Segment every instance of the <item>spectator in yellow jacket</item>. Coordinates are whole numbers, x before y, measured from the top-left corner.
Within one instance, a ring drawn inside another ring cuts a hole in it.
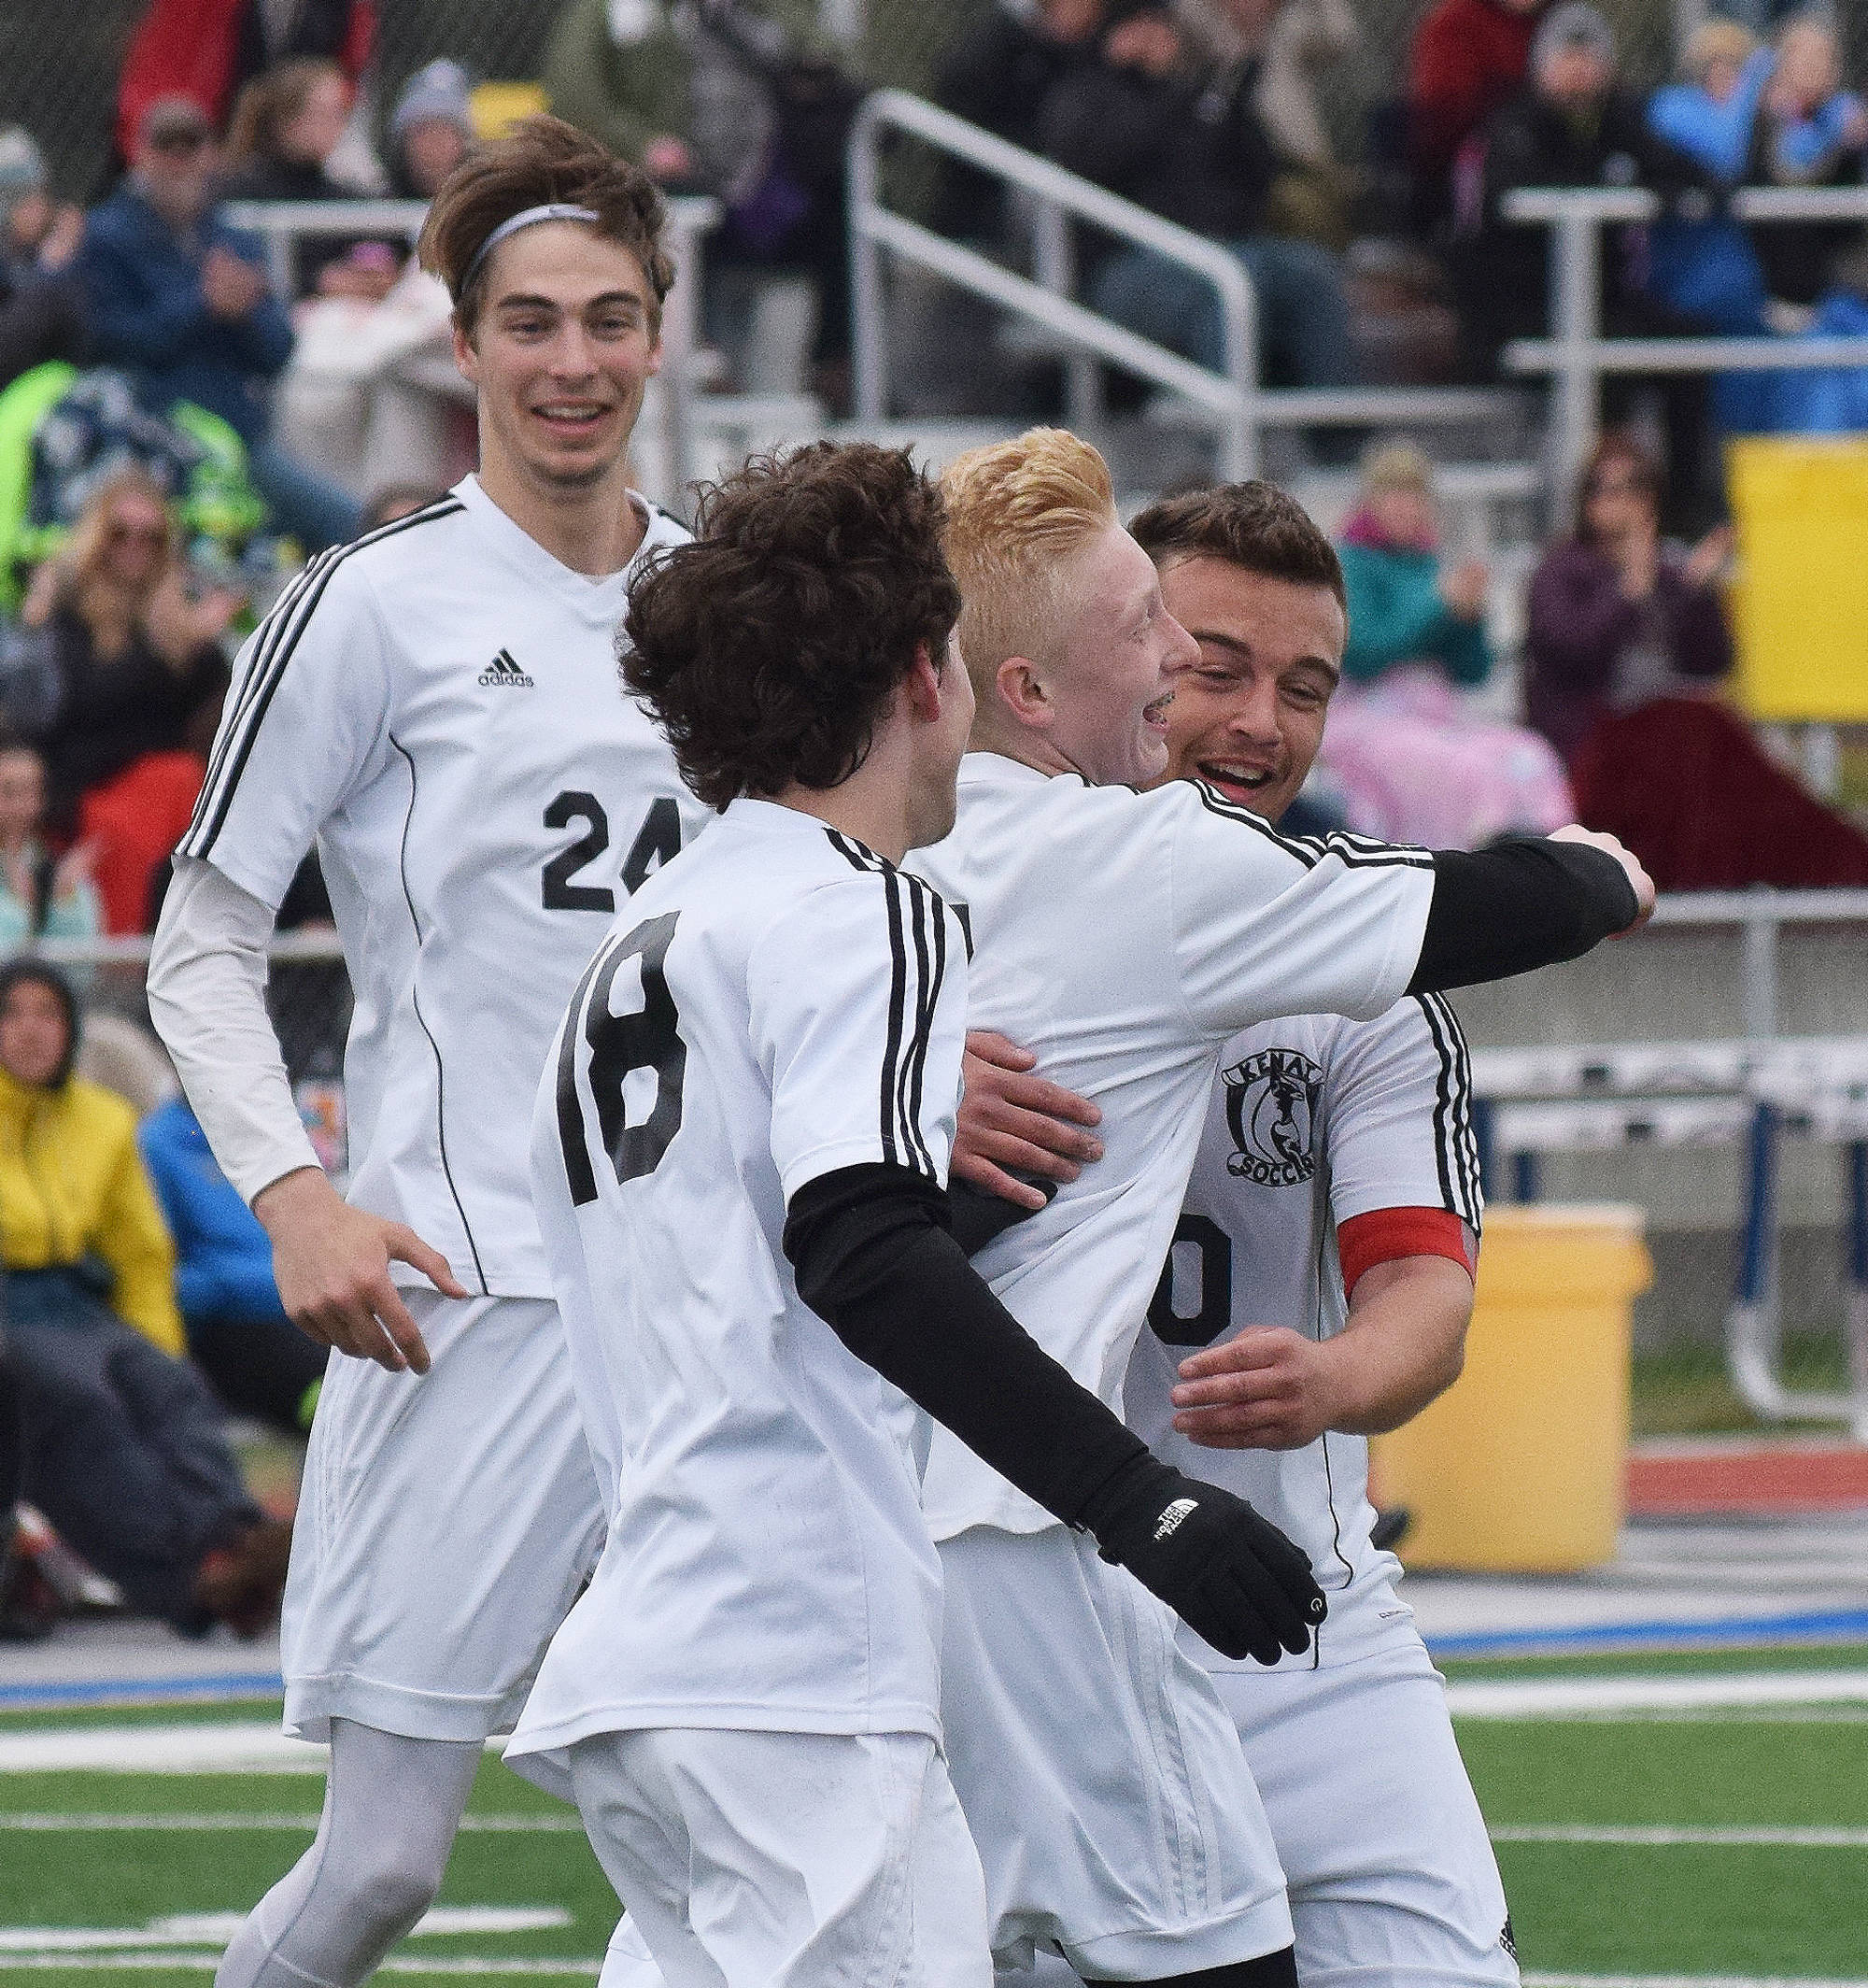
[[[70,1072],[75,1035],[49,977],[24,971],[7,991],[21,990],[21,1005],[41,1010],[48,1062],[52,1033],[65,1045],[47,1082],[23,1082],[0,1050],[0,1254],[11,1285],[20,1273],[47,1271],[77,1271],[120,1318],[171,1357],[183,1357],[187,1346],[174,1291],[175,1252],[140,1156],[134,1113],[127,1100]],[[28,1025],[16,1016],[11,1026],[17,1038]]]
[[[224,1621],[238,1633],[256,1634],[274,1617],[282,1587],[290,1526],[264,1515],[248,1495],[226,1440],[221,1412],[202,1376],[186,1358],[173,1288],[174,1255],[137,1149],[134,1114],[126,1102],[72,1074],[80,1016],[72,990],[55,969],[27,958],[0,968],[0,1258],[5,1260],[6,1337],[18,1382],[23,1435],[23,1496],[136,1607],[191,1635]]]

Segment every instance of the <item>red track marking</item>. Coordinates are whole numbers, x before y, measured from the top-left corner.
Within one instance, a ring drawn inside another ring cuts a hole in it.
[[[1843,1444],[1804,1444],[1731,1446],[1724,1444],[1646,1448],[1630,1457],[1627,1470],[1627,1504],[1631,1515],[1658,1516],[1717,1512],[1816,1513],[1868,1507],[1868,1448]]]

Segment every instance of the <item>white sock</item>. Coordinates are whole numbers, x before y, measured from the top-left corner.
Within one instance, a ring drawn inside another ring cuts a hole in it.
[[[227,1950],[216,1977],[216,1988],[357,1988],[425,1913],[440,1884],[483,1751],[478,1741],[419,1740],[345,1720],[333,1720],[325,1802],[316,1839],[296,1866],[264,1896]]]

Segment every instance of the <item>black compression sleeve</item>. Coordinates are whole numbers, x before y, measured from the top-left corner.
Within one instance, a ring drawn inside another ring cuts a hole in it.
[[[1110,1409],[1034,1342],[971,1267],[948,1230],[945,1195],[927,1179],[900,1167],[869,1165],[842,1169],[807,1184],[789,1203],[783,1242],[801,1297],[851,1349],[1022,1491],[1063,1522],[1073,1525],[1094,1492],[1146,1448]]]
[[[1526,838],[1474,852],[1436,851],[1435,884],[1420,959],[1407,991],[1411,995],[1495,980],[1578,957],[1634,922],[1639,909],[1633,886],[1619,860],[1591,845]]]

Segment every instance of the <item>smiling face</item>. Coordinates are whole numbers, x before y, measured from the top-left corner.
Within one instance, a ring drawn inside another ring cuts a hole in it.
[[[1092,785],[1149,784],[1159,778],[1166,763],[1169,702],[1197,653],[1184,628],[1168,613],[1153,562],[1123,527],[1111,524],[1067,561],[1056,581],[1064,626],[1057,651],[1037,671],[1051,703],[1050,743],[1065,762]]]
[[[1167,715],[1167,777],[1199,779],[1267,819],[1276,820],[1295,797],[1321,746],[1327,707],[1339,678],[1347,629],[1343,609],[1330,589],[1266,577],[1216,557],[1169,558],[1160,578],[1166,607],[1197,645],[1199,661],[1179,680]]]
[[[551,221],[524,228],[494,248],[486,272],[482,303],[471,336],[456,327],[456,362],[478,391],[482,466],[558,494],[591,487],[617,470],[640,411],[647,380],[659,369],[661,353],[651,287],[635,254],[580,222]]]

